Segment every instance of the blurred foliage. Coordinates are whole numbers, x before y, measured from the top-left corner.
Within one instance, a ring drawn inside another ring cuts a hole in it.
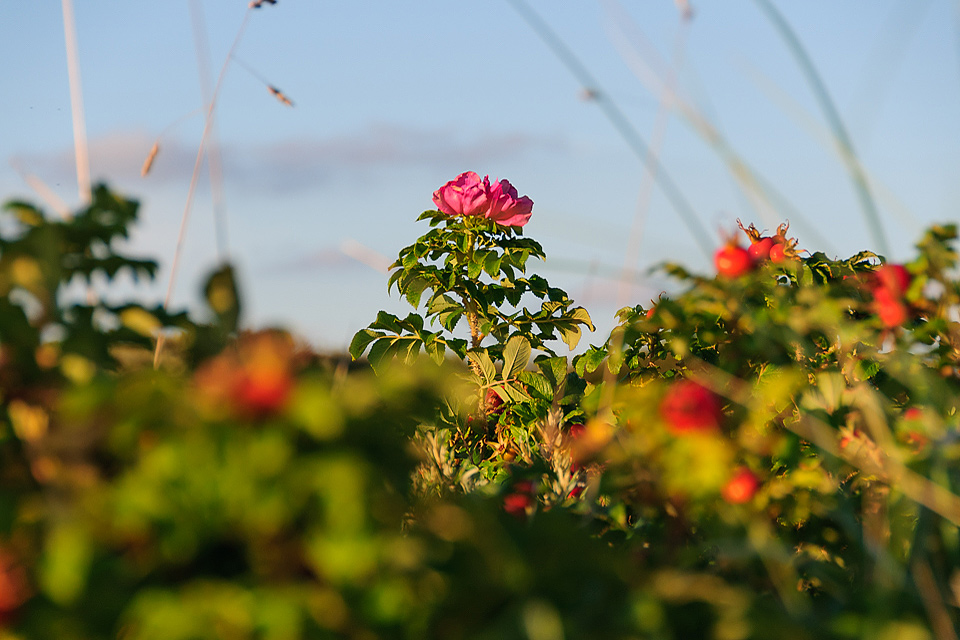
[[[119,272],[153,278],[157,264],[124,256],[115,249],[136,218],[137,204],[99,186],[92,204],[69,220],[51,221],[29,203],[10,203],[0,224],[0,639],[509,638],[540,640],[571,638],[950,638],[956,634],[960,560],[958,477],[960,378],[956,228],[934,227],[920,240],[916,259],[897,267],[868,252],[840,261],[817,253],[757,262],[741,277],[708,277],[665,264],[679,288],[651,305],[626,308],[609,340],[572,359],[555,353],[557,339],[573,345],[590,316],[539,276],[524,276],[525,262],[543,251],[513,228],[424,214],[432,231],[402,252],[391,280],[416,308],[426,295],[426,316],[381,316],[353,342],[354,357],[370,348],[377,372],[346,357],[318,355],[282,330],[242,331],[240,290],[229,265],[216,269],[203,286],[210,322],[136,303],[108,304],[96,294]],[[468,316],[470,344],[453,336],[459,316]],[[154,345],[162,336],[167,346],[154,367]],[[541,302],[530,311],[520,305],[530,295]]]

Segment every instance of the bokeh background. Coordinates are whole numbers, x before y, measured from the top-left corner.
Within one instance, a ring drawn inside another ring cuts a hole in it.
[[[219,89],[213,142],[222,159],[222,186],[214,188],[204,168],[189,221],[172,306],[193,306],[200,277],[226,255],[237,264],[245,294],[247,326],[286,325],[322,349],[340,349],[382,309],[405,314],[407,304],[388,294],[382,266],[426,229],[414,221],[439,185],[467,169],[509,180],[536,202],[526,233],[543,243],[549,261],[536,269],[590,310],[599,328],[583,342],[603,341],[620,306],[647,302],[667,285],[647,268],[669,258],[706,271],[712,268],[702,237],[718,245],[739,219],[770,230],[787,218],[802,247],[842,257],[867,248],[905,259],[924,225],[956,218],[960,199],[960,3],[950,0],[751,1],[691,3],[662,0],[554,2],[547,0],[496,0],[481,3],[284,0],[252,11],[243,1],[78,2],[74,6],[91,175],[141,200],[143,219],[129,245],[137,253],[156,257],[165,267],[154,285],[119,281],[119,291],[151,300],[163,299],[203,124],[200,109],[237,41]],[[62,3],[3,1],[0,22],[0,196],[79,205]],[[653,185],[637,135],[697,219],[685,224],[673,196]],[[859,190],[837,134],[839,118],[864,181]],[[141,164],[156,140],[161,147],[150,175],[140,177]],[[295,104],[285,107],[269,93],[267,83],[281,89]],[[820,93],[801,63],[805,55],[822,83]],[[877,223],[865,215],[864,188],[875,205]],[[51,189],[41,200],[29,182]]]

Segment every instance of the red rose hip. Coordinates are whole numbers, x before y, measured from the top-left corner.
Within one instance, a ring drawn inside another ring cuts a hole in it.
[[[748,249],[748,254],[755,263],[761,263],[766,261],[769,259],[771,250],[777,243],[772,237],[762,237],[754,241],[753,241]]]
[[[736,278],[749,272],[753,269],[754,263],[747,250],[737,245],[728,244],[721,248],[715,253],[714,258],[715,266],[719,275],[726,278]]]
[[[660,405],[660,414],[672,432],[679,434],[684,433],[709,431],[718,428],[722,414],[719,400],[711,391],[692,381],[686,380],[680,380],[672,385],[665,395]]]
[[[743,504],[750,501],[754,496],[759,488],[760,482],[754,473],[745,467],[740,467],[721,490],[721,496],[727,502],[733,504]]]
[[[775,243],[771,248],[769,252],[769,258],[772,263],[777,264],[784,262],[787,258],[785,245],[781,243]]]

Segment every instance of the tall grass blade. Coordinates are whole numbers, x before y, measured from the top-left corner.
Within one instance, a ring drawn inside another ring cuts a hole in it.
[[[614,23],[614,43],[620,51],[621,56],[637,78],[651,93],[668,96],[674,109],[695,133],[718,154],[749,203],[767,224],[775,225],[785,218],[790,220],[806,240],[825,249],[833,251],[831,244],[766,178],[737,152],[719,129],[694,105],[671,89],[665,78],[665,67],[653,48],[632,22],[628,14],[617,7]],[[624,25],[632,26],[629,36],[624,31]],[[616,5],[608,0],[605,4]]]
[[[221,87],[233,52],[239,44],[248,23],[252,6],[245,13],[243,20],[228,54],[221,68],[207,108],[204,127],[198,149],[179,229],[168,285],[162,308],[167,309],[171,300],[177,275],[186,233],[187,226],[198,181],[206,146],[212,127],[214,112]],[[157,341],[154,357],[154,368],[159,367],[160,357],[164,343],[163,333]]]
[[[208,164],[208,172],[210,181],[217,256],[220,262],[225,261],[228,254],[227,226],[223,182],[222,159],[215,121],[211,125],[210,139],[208,144],[209,150],[207,154]],[[210,77],[210,56],[204,15],[200,0],[191,0],[190,6],[192,27],[203,102],[207,106],[212,99],[212,81]]]
[[[86,132],[78,49],[75,19],[72,0],[62,0],[62,10],[68,68],[75,156],[79,195],[81,202],[87,204],[92,200],[88,142]]]
[[[869,231],[880,253],[888,255],[890,250],[871,191],[846,129],[835,106],[830,94],[805,49],[792,29],[782,15],[769,0],[754,0],[771,22],[786,44],[810,86],[820,106],[841,151],[842,158],[850,175],[864,214]]]
[[[595,78],[569,48],[523,0],[507,0],[560,61],[577,79],[585,90],[590,91],[598,105],[625,142],[638,157],[654,178],[705,256],[710,260],[714,249],[714,245],[698,217],[680,189],[650,150],[647,144],[616,104],[601,88]]]

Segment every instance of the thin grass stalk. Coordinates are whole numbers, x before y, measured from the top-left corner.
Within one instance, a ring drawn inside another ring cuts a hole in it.
[[[911,573],[932,626],[938,640],[957,640],[958,637],[949,613],[944,602],[944,598],[939,589],[929,562],[918,558],[911,566]]]
[[[804,127],[813,138],[829,149],[842,154],[833,135],[796,101],[792,98],[771,79],[755,68],[749,65],[745,68],[759,88],[787,114]],[[884,187],[881,181],[865,167],[861,166],[864,177],[881,200],[888,206],[891,213],[895,214],[900,223],[914,231],[918,230],[922,225],[917,215],[889,189]]]
[[[633,281],[628,278],[628,274],[638,258],[656,175],[656,168],[653,162],[646,162],[643,169],[634,218],[628,239],[619,287],[617,305],[622,306],[627,304]],[[654,162],[659,159],[671,112],[671,101],[669,96],[674,93],[673,88],[678,73],[683,64],[684,54],[690,21],[687,17],[688,13],[684,13],[679,24],[675,43],[674,64],[666,79],[664,90],[660,93],[650,149],[650,157]]]
[[[62,9],[71,104],[72,123],[74,138],[74,147],[79,199],[82,203],[87,204],[92,201],[91,181],[89,163],[89,151],[85,123],[75,18],[72,0],[62,0]]]
[[[814,226],[808,223],[803,215],[763,175],[736,152],[724,135],[695,107],[675,92],[668,92],[675,110],[700,138],[717,153],[753,207],[767,223],[777,223],[777,214],[790,220],[796,228],[800,228],[805,236],[818,246],[831,250],[832,245]],[[624,21],[629,22],[629,17],[624,11],[618,11],[617,32],[622,36],[619,40],[621,57],[641,83],[652,93],[661,94],[665,89],[664,72],[656,70],[663,67],[655,51],[645,40],[638,30],[631,34],[633,41],[629,41],[622,31]],[[635,45],[644,45],[641,51]]]
[[[867,144],[872,135],[877,117],[884,102],[885,89],[889,88],[889,80],[896,76],[904,59],[904,52],[915,36],[918,28],[922,23],[932,4],[931,0],[903,0],[895,3],[887,15],[866,59],[870,61],[870,65],[859,78],[858,86],[848,105],[848,112],[853,116],[849,119],[851,128],[863,146]]]
[[[223,183],[222,156],[215,120],[211,124],[210,138],[208,143],[207,164],[211,188],[211,195],[215,233],[215,243],[218,261],[223,262],[228,254],[227,235],[227,226]],[[199,0],[190,0],[191,19],[203,105],[209,104],[211,100],[210,55],[203,11]]]
[[[666,77],[666,81],[659,95],[658,106],[651,143],[651,158],[654,162],[645,162],[636,210],[630,233],[618,284],[618,295],[617,304],[621,307],[626,305],[633,282],[629,277],[630,270],[637,259],[656,175],[655,162],[659,157],[669,120],[672,101],[670,97],[674,92],[674,83],[683,62],[689,23],[691,14],[683,11],[678,28],[674,50],[674,62]],[[608,410],[613,401],[613,392],[616,382],[616,373],[605,367],[604,375],[605,391],[601,400],[601,406]],[[619,334],[618,350],[623,347],[623,335]]]
[[[89,147],[86,133],[76,29],[76,24],[72,0],[62,0],[62,9],[68,68],[68,79],[70,89],[72,122],[79,200],[84,205],[92,204],[92,192],[89,157]],[[99,298],[92,283],[88,283],[86,291],[87,305],[94,306]]]
[[[849,173],[859,200],[870,233],[880,252],[889,255],[889,247],[869,185],[846,129],[830,94],[810,58],[791,27],[769,0],[755,0],[755,2],[772,23],[785,42],[807,80],[834,136],[841,151],[842,158]]]
[[[210,132],[215,108],[224,77],[231,61],[231,56],[241,40],[249,19],[251,8],[247,8],[243,21],[221,68],[207,110],[204,127],[198,149],[179,230],[174,256],[171,266],[171,272],[163,305],[165,310],[169,307],[179,267],[189,217],[203,160],[205,148]],[[159,368],[160,358],[165,340],[164,334],[161,333],[158,338],[154,356],[154,368]]]
[[[69,208],[63,200],[41,179],[37,176],[27,172],[17,161],[12,161],[11,165],[21,178],[37,195],[47,206],[60,216],[62,220],[67,221],[71,220],[73,216]]]
[[[166,126],[156,138],[141,168],[141,177],[146,177],[150,172],[161,148],[161,142],[169,131],[173,129],[184,121],[200,113],[204,110],[204,105],[193,110]]]
[[[602,89],[594,77],[566,45],[532,9],[522,0],[507,0],[515,9],[560,61],[577,79],[583,88],[591,92],[602,111],[626,143],[644,164],[649,164],[653,169],[656,180],[662,191],[707,259],[711,258],[714,248],[713,243],[690,203],[659,161],[652,155],[648,146],[617,105]]]

